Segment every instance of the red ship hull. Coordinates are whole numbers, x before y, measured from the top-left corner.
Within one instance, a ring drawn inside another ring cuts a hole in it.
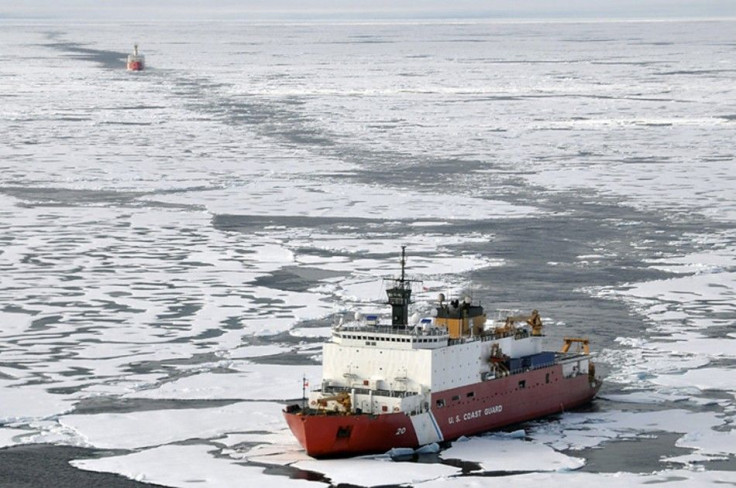
[[[543,368],[433,394],[430,414],[438,440],[449,441],[464,435],[471,435],[546,416],[583,405],[591,401],[600,387],[600,383],[584,374],[564,379],[560,364],[547,368]],[[422,435],[415,430],[411,416],[402,412],[377,415],[363,414],[336,414],[295,412],[288,409],[283,413],[291,430],[310,456],[317,457],[330,457],[382,452],[399,447],[419,447]],[[437,407],[437,399],[443,400],[445,406]]]
[[[132,71],[142,71],[144,68],[144,63],[140,61],[129,61],[127,64],[127,70]]]
[[[418,443],[410,418],[403,413],[374,415],[363,414],[347,415],[303,415],[296,413],[289,413],[285,411],[284,415],[291,430],[308,455],[315,457],[335,457],[387,451],[395,447],[416,447]],[[396,434],[403,431],[403,435]]]

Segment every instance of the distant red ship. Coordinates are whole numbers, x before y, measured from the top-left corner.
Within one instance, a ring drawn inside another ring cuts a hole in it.
[[[133,53],[128,55],[127,60],[126,68],[130,71],[140,71],[144,70],[145,66],[145,56],[139,53],[138,46],[139,45],[135,44]]]
[[[586,404],[594,398],[601,385],[589,355],[588,340],[578,338],[566,338],[561,352],[542,351],[542,322],[536,310],[527,316],[507,316],[486,326],[486,314],[481,306],[472,304],[470,299],[446,301],[442,294],[433,316],[412,327],[408,325],[408,307],[411,302],[411,280],[405,279],[405,250],[402,246],[401,275],[387,292],[392,311],[391,325],[380,325],[377,316],[369,316],[335,328],[323,351],[323,381],[320,389],[311,392],[303,405],[289,405],[283,413],[292,432],[309,455],[315,457],[335,457],[388,451],[393,448],[411,448],[454,439],[549,415]],[[578,351],[570,352],[571,344],[578,344]]]

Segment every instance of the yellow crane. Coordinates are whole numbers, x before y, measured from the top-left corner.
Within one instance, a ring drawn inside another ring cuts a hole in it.
[[[334,401],[340,405],[344,408],[346,412],[350,412],[351,408],[351,401],[350,394],[345,392],[341,392],[336,395],[319,398],[317,401],[318,406],[323,409],[327,407],[328,402]]]
[[[582,352],[587,355],[591,354],[590,353],[589,344],[589,340],[586,338],[566,337],[562,340],[564,341],[562,349],[559,351],[562,353],[567,353],[570,349],[573,343],[577,344],[577,351]]]
[[[543,324],[539,313],[535,308],[530,315],[526,315],[508,316],[503,326],[496,328],[496,333],[502,335],[506,334],[514,330],[515,324],[517,322],[525,322],[530,326],[532,336],[542,336]]]

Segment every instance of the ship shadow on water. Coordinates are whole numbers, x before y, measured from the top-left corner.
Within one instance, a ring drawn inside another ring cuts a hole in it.
[[[444,459],[440,457],[440,453],[416,453],[392,457],[392,462],[426,464],[431,465],[442,464],[460,469],[461,473],[457,477],[469,476],[480,477],[495,477],[524,474],[532,471],[483,471],[481,466],[477,463],[455,459]],[[365,486],[346,483],[334,484],[327,475],[314,471],[301,469],[291,466],[262,464],[249,461],[248,465],[262,467],[267,475],[283,476],[291,479],[322,483],[328,484],[329,488],[365,488]],[[405,488],[407,484],[386,484],[384,485],[369,485],[373,488]],[[441,450],[450,448],[451,442],[441,443]],[[339,458],[346,463],[350,463],[352,458]]]
[[[264,474],[269,475],[284,476],[290,479],[301,480],[313,482],[326,483],[330,486],[348,486],[346,485],[333,485],[328,477],[321,473],[313,471],[300,469],[290,466],[270,465],[255,463],[249,463],[249,465],[260,466],[264,468]]]
[[[46,46],[69,54],[78,59],[97,63],[108,69],[120,69],[124,68],[127,54],[122,52],[88,48],[78,43],[70,42],[54,42]]]
[[[422,464],[442,464],[460,469],[461,473],[460,476],[467,475],[478,475],[479,472],[482,472],[482,468],[480,464],[474,462],[457,459],[444,459],[439,456],[439,452],[432,454],[427,454],[415,455],[410,458],[408,456],[406,460]],[[446,449],[449,445],[442,445],[442,449]]]

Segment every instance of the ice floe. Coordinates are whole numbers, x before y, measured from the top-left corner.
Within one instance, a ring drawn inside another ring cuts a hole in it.
[[[583,473],[577,472],[556,474],[540,473],[522,474],[513,477],[513,486],[517,488],[536,488],[543,486],[550,488],[568,488],[572,486],[589,486],[617,488],[622,486],[633,487],[649,487],[653,485],[664,484],[675,487],[709,486],[723,484],[733,484],[736,480],[736,473],[729,471],[711,471],[701,472],[689,470],[666,470],[647,474],[623,473]],[[475,477],[469,476],[437,480],[415,485],[419,488],[489,488],[498,486],[498,477]]]
[[[304,377],[315,386],[321,382],[321,367],[313,365],[296,366],[234,362],[226,364],[233,372],[220,373],[206,372],[197,373],[163,384],[156,388],[141,390],[125,394],[129,398],[170,399],[197,399],[208,400],[217,399],[282,400],[302,398],[302,378]]]
[[[376,457],[355,458],[348,461],[344,460],[313,460],[296,462],[292,465],[299,469],[321,473],[334,485],[345,484],[370,487],[389,485],[413,485],[436,479],[445,479],[449,476],[457,474],[460,470],[454,467],[440,464],[421,464],[405,462],[395,462],[388,458]]]
[[[285,475],[264,477],[264,467],[245,466],[231,459],[217,456],[218,449],[210,445],[195,444],[193,445],[167,445],[120,456],[112,456],[99,459],[89,459],[72,461],[72,465],[85,470],[117,473],[137,481],[158,484],[166,486],[182,488],[204,487],[211,488],[244,488],[264,483],[277,488],[303,488],[327,485],[303,480],[289,478]]]
[[[564,471],[579,469],[584,465],[584,460],[565,455],[556,451],[546,445],[503,435],[487,435],[455,441],[450,448],[441,452],[441,458],[446,459],[457,459],[477,463],[483,471],[494,472]]]
[[[23,436],[28,434],[27,430],[20,429],[6,428],[0,428],[0,448],[8,446],[16,445],[18,443],[16,439]]]
[[[59,419],[60,424],[77,432],[79,437],[89,446],[108,449],[135,449],[157,446],[192,439],[207,439],[221,436],[230,432],[262,431],[283,428],[282,405],[269,402],[240,402],[222,407],[202,408],[193,409],[189,408],[140,411],[119,414],[107,413],[88,415],[66,415]]]
[[[545,444],[557,450],[579,450],[584,448],[599,447],[607,441],[633,439],[643,435],[655,435],[661,432],[683,434],[676,443],[677,446],[695,449],[699,460],[713,459],[717,456],[736,455],[736,443],[728,443],[733,437],[728,429],[732,419],[712,412],[695,412],[679,409],[634,412],[624,411],[613,411],[595,414],[576,413],[564,414],[558,422],[548,423],[539,423],[527,433],[534,440]],[[713,445],[709,444],[709,439],[715,439]],[[677,457],[671,457],[671,461],[678,461]],[[681,459],[693,460],[692,456]]]
[[[0,380],[0,423],[8,423],[57,416],[73,409],[73,400],[64,395],[49,393],[44,385],[25,385],[10,381]]]

